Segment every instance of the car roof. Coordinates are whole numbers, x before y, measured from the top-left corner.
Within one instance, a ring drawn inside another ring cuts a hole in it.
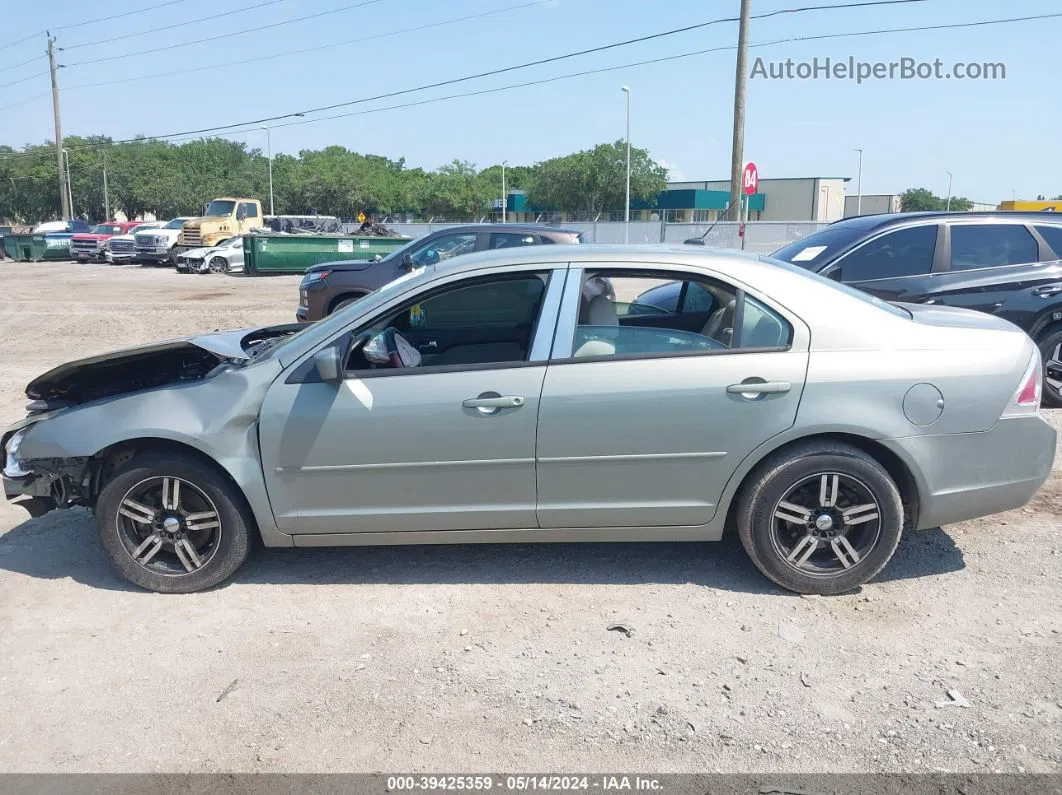
[[[515,265],[529,263],[552,265],[571,261],[628,264],[643,262],[647,264],[670,263],[677,265],[704,265],[717,259],[742,260],[750,264],[760,262],[764,259],[756,253],[709,247],[693,247],[680,244],[575,244],[550,246],[529,246],[510,249],[495,249],[467,254],[442,261],[434,266],[435,272],[458,272],[475,270],[486,265]]]
[[[926,211],[891,213],[858,216],[833,222],[829,227],[844,227],[868,230],[907,223],[918,220],[981,221],[987,223],[1001,221],[1062,223],[1062,217],[1055,213],[1031,211],[995,211],[950,212],[946,211]]]
[[[580,234],[578,230],[531,223],[524,224],[512,223],[485,223],[465,224],[445,227],[434,231],[428,234],[463,232],[494,231],[503,232],[554,233],[574,235]]]

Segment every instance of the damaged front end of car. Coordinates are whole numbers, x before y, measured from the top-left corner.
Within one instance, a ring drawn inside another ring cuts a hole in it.
[[[29,401],[26,417],[0,435],[0,452],[3,462],[2,478],[5,498],[37,517],[58,507],[93,506],[103,483],[144,444],[137,438],[200,437],[209,426],[248,397],[246,384],[239,372],[273,343],[303,328],[296,324],[247,331],[221,332],[147,345],[63,364],[31,381],[25,390]],[[187,390],[206,385],[207,393],[198,397]],[[231,378],[215,378],[228,372]],[[124,437],[127,443],[112,443]]]

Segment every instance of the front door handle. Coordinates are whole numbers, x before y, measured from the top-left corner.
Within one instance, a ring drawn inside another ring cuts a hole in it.
[[[1045,299],[1056,295],[1062,292],[1062,284],[1053,284],[1050,285],[1039,287],[1033,290],[1033,294],[1037,296]]]
[[[790,382],[784,381],[774,381],[764,382],[750,382],[727,385],[726,392],[732,394],[748,395],[775,394],[786,393],[791,390],[791,386]]]
[[[524,405],[525,397],[512,395],[504,396],[494,393],[484,393],[478,397],[464,400],[462,404],[464,408],[475,409],[483,414],[492,415],[505,408],[518,408]]]

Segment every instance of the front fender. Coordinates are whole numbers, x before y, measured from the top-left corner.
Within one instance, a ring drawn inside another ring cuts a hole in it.
[[[270,508],[260,461],[257,434],[259,412],[266,390],[281,371],[279,363],[271,359],[253,365],[223,372],[205,381],[171,385],[152,390],[119,396],[76,407],[42,419],[33,416],[21,424],[33,423],[22,442],[21,457],[25,460],[91,458],[119,444],[150,440],[171,442],[184,445],[206,456],[228,473],[246,497],[266,544],[270,546],[291,546],[291,538],[279,531]]]

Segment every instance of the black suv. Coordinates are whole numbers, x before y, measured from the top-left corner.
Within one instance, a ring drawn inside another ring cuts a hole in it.
[[[864,216],[842,220],[782,248],[771,255],[890,301],[936,304],[970,308],[1000,316],[1024,329],[1039,345],[1044,361],[1044,404],[1062,407],[1062,260],[1062,219],[1046,213],[992,212],[949,213],[927,212]]]
[[[325,263],[309,267],[300,285],[300,299],[296,315],[298,322],[310,322],[318,320],[415,268],[471,252],[545,244],[578,244],[587,242],[582,232],[538,224],[474,224],[443,228],[416,239],[381,259]]]

